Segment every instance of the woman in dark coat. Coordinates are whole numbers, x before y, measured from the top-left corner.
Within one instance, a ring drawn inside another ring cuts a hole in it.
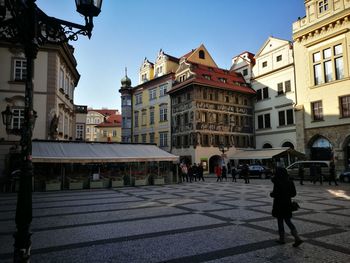
[[[278,242],[283,245],[285,242],[284,222],[286,223],[295,239],[293,246],[297,247],[303,242],[300,238],[295,227],[291,221],[292,215],[292,203],[291,198],[296,196],[296,191],[294,183],[291,179],[290,181],[286,168],[276,167],[275,175],[272,179],[273,185],[273,190],[270,195],[274,199],[273,203],[272,216],[277,218],[278,224],[279,238]]]

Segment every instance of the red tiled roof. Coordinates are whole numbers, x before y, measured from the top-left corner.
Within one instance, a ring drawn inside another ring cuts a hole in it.
[[[180,57],[182,57],[188,58],[196,49],[192,49],[191,51],[186,54]]]
[[[101,128],[102,127],[121,127],[121,115],[119,114],[113,114],[106,118],[106,120],[95,127]]]
[[[194,66],[190,69],[197,75],[183,82],[174,85],[172,89],[169,91],[170,93],[181,88],[190,83],[195,83],[222,88],[228,89],[239,92],[251,94],[256,94],[255,90],[248,86],[245,81],[242,75],[238,73],[218,68],[213,68],[199,64],[191,63]],[[224,82],[219,79],[226,79],[226,82]],[[206,78],[206,76],[210,76],[210,79]]]
[[[114,115],[119,111],[116,109],[88,109],[88,111],[94,111],[99,113],[105,116],[109,116]]]

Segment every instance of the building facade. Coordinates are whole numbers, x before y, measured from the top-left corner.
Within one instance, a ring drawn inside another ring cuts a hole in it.
[[[233,154],[237,148],[247,148],[254,147],[253,130],[253,99],[255,95],[255,91],[247,84],[241,74],[218,68],[216,64],[204,46],[201,46],[187,54],[180,59],[180,64],[176,73],[174,87],[168,92],[171,98],[172,140],[172,153],[179,156],[184,162],[195,163],[202,163],[205,171],[213,172],[214,166],[222,160],[222,157],[226,158]],[[219,146],[226,146],[226,155],[223,156]]]
[[[296,104],[297,142],[297,149],[306,153],[312,159],[335,160],[337,169],[341,170],[350,166],[350,76],[349,72],[350,58],[350,21],[350,2],[346,0],[305,0],[306,16],[293,23],[293,33],[296,74],[297,98]]]
[[[170,152],[171,141],[170,134],[171,125],[170,118],[170,99],[167,93],[172,87],[175,71],[177,69],[179,60],[176,58],[167,54],[162,50],[160,50],[154,64],[145,59],[140,68],[139,75],[140,82],[138,86],[132,88],[132,117],[133,121],[132,126],[132,141],[136,143],[153,143],[159,145],[157,146],[164,150]]]
[[[121,142],[122,140],[122,129],[121,116],[118,112],[118,114],[108,115],[110,116],[105,117],[104,121],[99,124],[95,126],[98,130],[97,137],[97,141],[102,142]]]
[[[86,135],[85,133],[86,129],[86,122],[88,110],[87,112],[87,106],[81,105],[76,105],[74,106],[75,112],[75,135],[74,140],[83,141],[87,140],[86,139],[85,137]]]
[[[250,83],[253,75],[253,68],[255,64],[255,59],[254,54],[247,51],[244,52],[232,58],[231,65],[232,63],[231,68],[230,70],[238,73],[241,73],[247,83]]]
[[[108,140],[121,142],[121,120],[116,121],[119,123],[113,123],[120,117],[112,117],[115,115],[120,115],[119,111],[115,109],[94,109],[88,108],[88,112],[86,118],[86,127],[85,140],[88,141],[108,141]],[[110,117],[114,120],[110,123],[114,125],[112,125],[107,129],[108,125],[104,126]],[[110,137],[110,139],[107,138]]]
[[[132,92],[131,81],[128,77],[126,73],[125,76],[121,81],[121,89],[120,87],[119,91],[121,94],[121,108],[122,120],[121,141],[124,142],[128,143],[132,142]]]
[[[33,133],[33,139],[51,139],[68,140],[75,138],[74,90],[79,80],[80,76],[76,68],[77,64],[73,54],[74,50],[72,46],[68,45],[55,45],[49,44],[40,48],[34,64],[34,77],[33,81],[34,85],[34,109],[37,113],[37,116]],[[19,143],[20,137],[20,130],[24,123],[24,107],[26,68],[26,60],[22,50],[16,46],[5,42],[0,42],[0,59],[1,63],[0,78],[0,111],[4,111],[8,105],[13,113],[13,117],[10,129],[12,134],[7,134],[4,125],[0,126],[1,150],[1,154],[0,159],[3,160],[9,149],[12,145]],[[4,162],[0,161],[2,167]],[[5,169],[0,166],[0,170]]]
[[[255,64],[253,68],[253,76],[251,82],[251,86],[257,93],[254,111],[255,119],[255,137],[257,149],[267,148],[288,147],[295,148],[296,144],[296,132],[294,112],[294,104],[296,100],[295,77],[293,55],[293,49],[292,44],[288,41],[272,37],[269,37],[259,50],[255,56]]]

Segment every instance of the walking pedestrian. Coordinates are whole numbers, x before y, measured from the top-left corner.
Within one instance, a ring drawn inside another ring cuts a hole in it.
[[[316,169],[315,164],[311,163],[313,164],[311,164],[309,170],[310,168],[310,177],[311,183],[312,181],[314,185],[315,184],[317,179],[316,176]]]
[[[330,162],[329,175],[329,185],[331,185],[331,183],[333,180],[336,186],[338,185],[336,179],[335,169],[335,165],[333,161]]]
[[[197,181],[198,173],[198,168],[195,162],[192,167],[193,175],[194,180]]]
[[[298,175],[300,179],[300,185],[303,185],[304,175],[304,169],[303,164],[300,164],[298,171]]]
[[[294,242],[293,246],[296,247],[303,243],[297,232],[296,228],[291,220],[292,216],[292,203],[291,198],[296,196],[296,191],[294,183],[289,177],[286,169],[279,166],[276,170],[275,175],[272,179],[273,185],[273,190],[270,194],[271,197],[274,198],[273,203],[272,216],[277,218],[279,237],[278,243],[285,244],[285,240],[284,221],[290,229],[292,235],[294,238]]]
[[[236,180],[237,170],[235,166],[232,166],[231,173],[232,178],[232,182],[236,182]]]
[[[184,163],[181,164],[181,169],[182,181],[185,182],[185,179],[187,183],[188,181],[188,168],[186,164]]]
[[[204,180],[205,182],[203,174],[204,173],[204,169],[202,164],[200,162],[197,167],[198,173],[198,179],[200,182],[201,178],[203,182]]]
[[[222,172],[222,170],[220,165],[216,165],[214,169],[214,171],[217,177],[217,182],[220,181],[222,181],[222,176],[221,178]]]
[[[222,181],[224,178],[227,182],[227,169],[225,165],[223,165],[222,170]]]
[[[244,164],[242,168],[242,171],[241,172],[243,177],[245,181],[245,184],[249,184],[250,183],[249,176],[249,166],[246,164]]]

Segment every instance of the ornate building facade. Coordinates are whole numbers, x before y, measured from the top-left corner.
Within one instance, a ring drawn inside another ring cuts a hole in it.
[[[329,160],[334,159],[338,170],[342,170],[350,166],[350,75],[349,71],[350,59],[350,0],[305,0],[306,16],[293,23],[293,33],[296,75],[297,99],[296,103],[297,149],[305,153],[312,159],[322,159]]]
[[[237,148],[247,148],[254,147],[253,128],[253,99],[255,96],[255,92],[245,81],[241,74],[218,68],[216,64],[204,46],[201,46],[187,54],[180,59],[180,64],[176,72],[174,87],[168,92],[171,98],[172,140],[172,153],[181,157],[183,161],[191,163],[202,163],[206,171],[212,172],[214,167],[221,159],[222,153],[219,147],[221,146],[230,147],[226,150],[228,156],[232,155]]]

